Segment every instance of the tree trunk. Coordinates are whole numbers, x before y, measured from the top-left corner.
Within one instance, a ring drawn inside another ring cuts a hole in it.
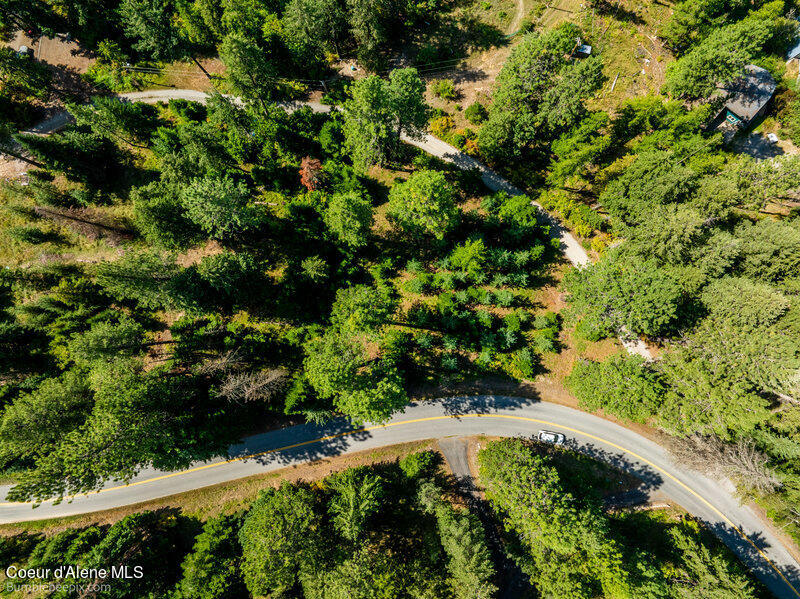
[[[192,59],[194,62],[198,67],[205,75],[209,80],[213,82],[213,79],[211,75],[201,64],[195,56],[192,56]]]
[[[403,124],[401,120],[399,120],[397,128],[396,138],[395,155],[398,160],[400,155],[402,145],[401,138],[403,128]]]
[[[30,159],[19,153],[11,151],[8,147],[2,146],[0,149],[0,154],[5,154],[14,158],[22,161],[32,166],[39,168],[45,168],[44,164],[38,162],[34,160]]]

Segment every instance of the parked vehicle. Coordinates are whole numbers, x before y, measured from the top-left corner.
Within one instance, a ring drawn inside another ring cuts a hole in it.
[[[551,431],[543,430],[538,431],[537,439],[539,442],[548,443],[555,445],[563,445],[566,438],[564,434],[559,433]]]

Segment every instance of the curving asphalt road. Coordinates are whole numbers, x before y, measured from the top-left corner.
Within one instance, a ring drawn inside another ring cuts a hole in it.
[[[79,496],[58,505],[48,501],[34,510],[30,504],[0,503],[0,522],[5,523],[64,516],[120,507],[265,472],[319,458],[410,441],[458,435],[489,434],[499,436],[532,435],[541,427],[565,432],[574,448],[609,462],[640,477],[648,487],[657,488],[702,521],[781,599],[800,599],[800,564],[765,524],[746,506],[740,505],[727,486],[673,465],[664,449],[636,433],[592,415],[553,404],[535,403],[517,398],[484,396],[475,398],[456,398],[410,406],[386,424],[354,429],[345,421],[335,421],[324,426],[302,425],[251,437],[229,450],[230,458],[197,463],[187,470],[176,472],[143,471],[128,484],[111,483],[98,493]],[[518,194],[523,193],[483,164],[433,136],[426,135],[419,139],[404,138],[407,142],[464,169],[478,169],[488,188]],[[541,216],[573,265],[580,267],[589,263],[589,257],[576,239],[555,219],[541,209]],[[131,101],[155,102],[178,98],[205,102],[207,95],[199,91],[170,89],[121,94]],[[70,122],[62,113],[41,124],[35,132],[46,134]],[[650,358],[650,352],[642,341],[622,341],[628,351]],[[316,111],[328,111],[331,107],[316,103],[304,103]],[[0,485],[3,498],[10,487]]]
[[[313,460],[395,444],[427,439],[483,434],[497,436],[531,436],[543,428],[563,432],[568,438],[571,447],[614,465],[639,477],[647,487],[659,490],[707,525],[780,599],[800,599],[800,564],[749,507],[740,505],[729,487],[675,465],[663,448],[635,432],[593,415],[559,405],[512,397],[481,396],[452,398],[412,405],[385,424],[354,428],[346,420],[337,420],[324,425],[300,425],[253,436],[230,448],[229,457],[198,463],[183,471],[167,472],[144,470],[127,485],[112,482],[99,492],[74,497],[59,504],[46,502],[34,509],[30,503],[0,503],[0,524],[72,515],[120,507],[270,471]],[[10,487],[0,487],[3,498]]]

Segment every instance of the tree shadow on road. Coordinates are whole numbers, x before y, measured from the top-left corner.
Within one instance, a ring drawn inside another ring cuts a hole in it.
[[[264,465],[275,464],[286,465],[301,461],[312,461],[339,455],[345,452],[355,443],[368,439],[372,435],[362,427],[357,426],[347,419],[337,419],[322,425],[303,425],[287,428],[264,435],[259,435],[249,439],[244,443],[232,447],[229,451],[230,457],[248,461],[252,460]]]
[[[493,395],[478,395],[474,396],[460,396],[441,398],[443,399],[434,400],[442,405],[446,415],[455,416],[470,414],[487,414],[494,413],[500,410],[514,409],[538,403],[541,399],[535,398],[514,397]]]
[[[729,547],[751,571],[779,597],[794,597],[800,589],[800,570],[796,567],[772,564],[760,552],[771,546],[760,533],[743,534],[741,527],[737,528],[723,523],[711,523],[698,519],[702,523]],[[784,589],[779,593],[777,589]]]
[[[565,446],[569,449],[587,456],[604,463],[616,469],[631,475],[642,481],[642,485],[638,489],[644,494],[657,489],[663,484],[664,480],[660,474],[648,466],[634,462],[624,454],[598,447],[591,443],[585,443],[572,439],[567,439]]]

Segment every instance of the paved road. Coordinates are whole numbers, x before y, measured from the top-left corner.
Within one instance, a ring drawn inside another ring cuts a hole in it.
[[[559,405],[510,397],[481,396],[468,398],[453,398],[411,405],[386,424],[354,429],[342,419],[323,425],[300,425],[247,438],[243,443],[230,448],[229,458],[197,463],[187,470],[175,472],[144,471],[127,485],[110,483],[100,492],[79,496],[58,505],[48,501],[33,510],[30,504],[0,503],[0,523],[6,523],[78,514],[124,506],[270,471],[307,461],[400,443],[457,435],[529,436],[544,428],[565,433],[574,449],[585,452],[640,477],[646,487],[658,490],[702,521],[731,548],[780,599],[800,599],[800,565],[765,524],[747,507],[741,505],[726,486],[676,466],[663,448],[632,431],[595,416]],[[9,486],[1,486],[0,492],[4,498]]]
[[[432,135],[424,134],[422,138],[413,138],[403,135],[404,141],[430,154],[455,165],[464,170],[478,169],[486,186],[493,191],[505,191],[512,195],[522,195],[523,191],[518,188],[477,160]],[[566,258],[575,266],[584,266],[590,263],[590,258],[577,239],[556,220],[548,214],[540,204],[533,202],[540,210],[543,224],[550,225],[552,236],[560,240]],[[193,90],[184,90],[166,89],[120,94],[120,97],[134,101],[152,103],[178,98],[194,101],[203,102],[207,99],[206,93]],[[315,102],[304,102],[300,103],[284,103],[283,106],[290,110],[302,106],[308,106],[316,112],[330,112],[331,106]]]

